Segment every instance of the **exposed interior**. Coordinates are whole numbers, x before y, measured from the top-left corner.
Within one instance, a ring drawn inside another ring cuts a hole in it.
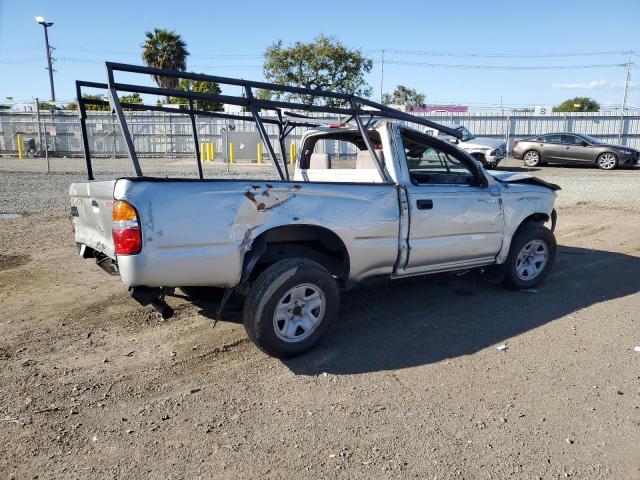
[[[294,173],[294,180],[305,181],[327,181],[373,183],[383,182],[372,157],[360,132],[356,130],[342,130],[323,132],[307,136],[302,146],[299,160]],[[385,156],[379,132],[370,129],[368,135],[381,165],[385,166]]]

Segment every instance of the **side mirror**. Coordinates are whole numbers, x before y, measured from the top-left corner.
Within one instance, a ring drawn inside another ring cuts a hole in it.
[[[583,147],[585,147],[589,145],[589,143],[583,140],[582,140],[580,144]]]

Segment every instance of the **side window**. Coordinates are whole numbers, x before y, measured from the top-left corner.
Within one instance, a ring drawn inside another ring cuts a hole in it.
[[[560,135],[547,135],[543,137],[544,139],[543,141],[546,143],[562,143],[562,136]]]
[[[573,135],[562,135],[562,142],[563,144],[572,145],[580,145],[581,141],[581,139],[580,138]]]
[[[427,140],[414,132],[402,132],[401,137],[411,181],[415,184],[423,185],[430,184],[472,184],[474,177],[471,171],[456,157],[430,145]]]

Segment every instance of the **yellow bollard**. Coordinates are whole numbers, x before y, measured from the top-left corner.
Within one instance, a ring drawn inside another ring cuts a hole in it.
[[[262,144],[258,142],[257,147],[257,163],[262,165],[263,161],[262,148]]]
[[[215,157],[214,143],[212,142],[211,142],[207,144],[207,160],[212,161],[214,161]]]
[[[233,143],[229,143],[229,163],[235,163],[234,156],[234,145]]]
[[[290,145],[290,165],[295,165],[296,161],[296,144],[292,142]]]
[[[201,162],[205,162],[207,159],[207,152],[206,145],[205,143],[201,143],[200,146],[200,158]]]
[[[17,143],[18,143],[17,147],[18,151],[18,155],[19,159],[23,159],[24,157],[24,145],[23,138],[22,134],[18,133],[16,136]]]

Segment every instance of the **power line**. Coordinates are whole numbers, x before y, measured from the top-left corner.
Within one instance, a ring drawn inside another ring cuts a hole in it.
[[[388,53],[406,55],[430,56],[451,57],[466,57],[489,58],[546,58],[569,57],[614,55],[621,54],[628,55],[628,50],[601,51],[599,52],[576,52],[554,53],[522,53],[518,54],[508,53],[484,53],[462,52],[444,52],[432,51],[414,50],[392,49],[384,48],[370,51],[377,52],[383,50]]]
[[[398,65],[417,66],[432,68],[447,68],[470,69],[509,70],[542,70],[565,69],[578,69],[601,68],[619,67],[627,65],[618,63],[608,64],[574,65],[568,65],[518,66],[479,65],[469,64],[450,64],[436,63],[414,62],[399,60],[385,60],[385,63]]]

